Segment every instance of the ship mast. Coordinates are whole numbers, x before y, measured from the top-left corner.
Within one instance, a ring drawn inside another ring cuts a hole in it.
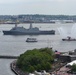
[[[17,25],[19,22],[17,19],[15,23],[15,27],[16,29]]]
[[[15,29],[17,27],[17,23],[15,23]]]
[[[32,29],[32,23],[30,23],[30,25],[29,29]]]

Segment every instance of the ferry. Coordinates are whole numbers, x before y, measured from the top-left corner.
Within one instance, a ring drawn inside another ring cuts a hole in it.
[[[28,38],[27,37],[26,42],[37,42],[37,39],[35,38]]]

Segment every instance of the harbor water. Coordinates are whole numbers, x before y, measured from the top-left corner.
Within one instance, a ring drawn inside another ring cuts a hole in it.
[[[54,35],[16,35],[18,36],[14,35],[3,35],[2,29],[3,30],[10,30],[13,26],[14,28],[14,25],[6,24],[1,24],[0,27],[0,55],[7,55],[18,56],[28,50],[36,48],[52,47],[54,49],[52,50],[57,50],[63,52],[71,51],[72,50],[76,49],[76,41],[62,41],[61,38],[62,40],[60,33],[59,35],[58,28],[60,27],[64,27],[69,31],[70,31],[73,25],[73,23],[62,24],[60,23],[55,24],[49,23],[35,23],[34,22],[33,27],[37,27],[41,30],[55,30],[56,32],[56,34]],[[15,59],[0,59],[0,71],[1,75],[15,75],[10,69],[10,63]],[[30,37],[35,38],[39,41],[38,42],[30,43],[26,42],[26,39]],[[30,24],[20,24],[17,26],[22,26],[28,29]]]

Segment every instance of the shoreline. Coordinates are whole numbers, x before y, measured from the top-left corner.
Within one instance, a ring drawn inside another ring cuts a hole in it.
[[[15,66],[14,66],[16,61],[13,61],[10,65],[11,70],[17,75],[19,75],[15,70]]]
[[[28,73],[24,72],[17,67],[16,65],[16,61],[17,60],[13,61],[10,65],[11,70],[17,75],[28,75]]]

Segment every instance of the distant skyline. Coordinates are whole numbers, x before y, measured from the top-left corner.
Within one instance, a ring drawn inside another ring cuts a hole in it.
[[[0,15],[13,15],[28,14],[36,14],[51,15],[76,15],[76,0],[0,0]]]

